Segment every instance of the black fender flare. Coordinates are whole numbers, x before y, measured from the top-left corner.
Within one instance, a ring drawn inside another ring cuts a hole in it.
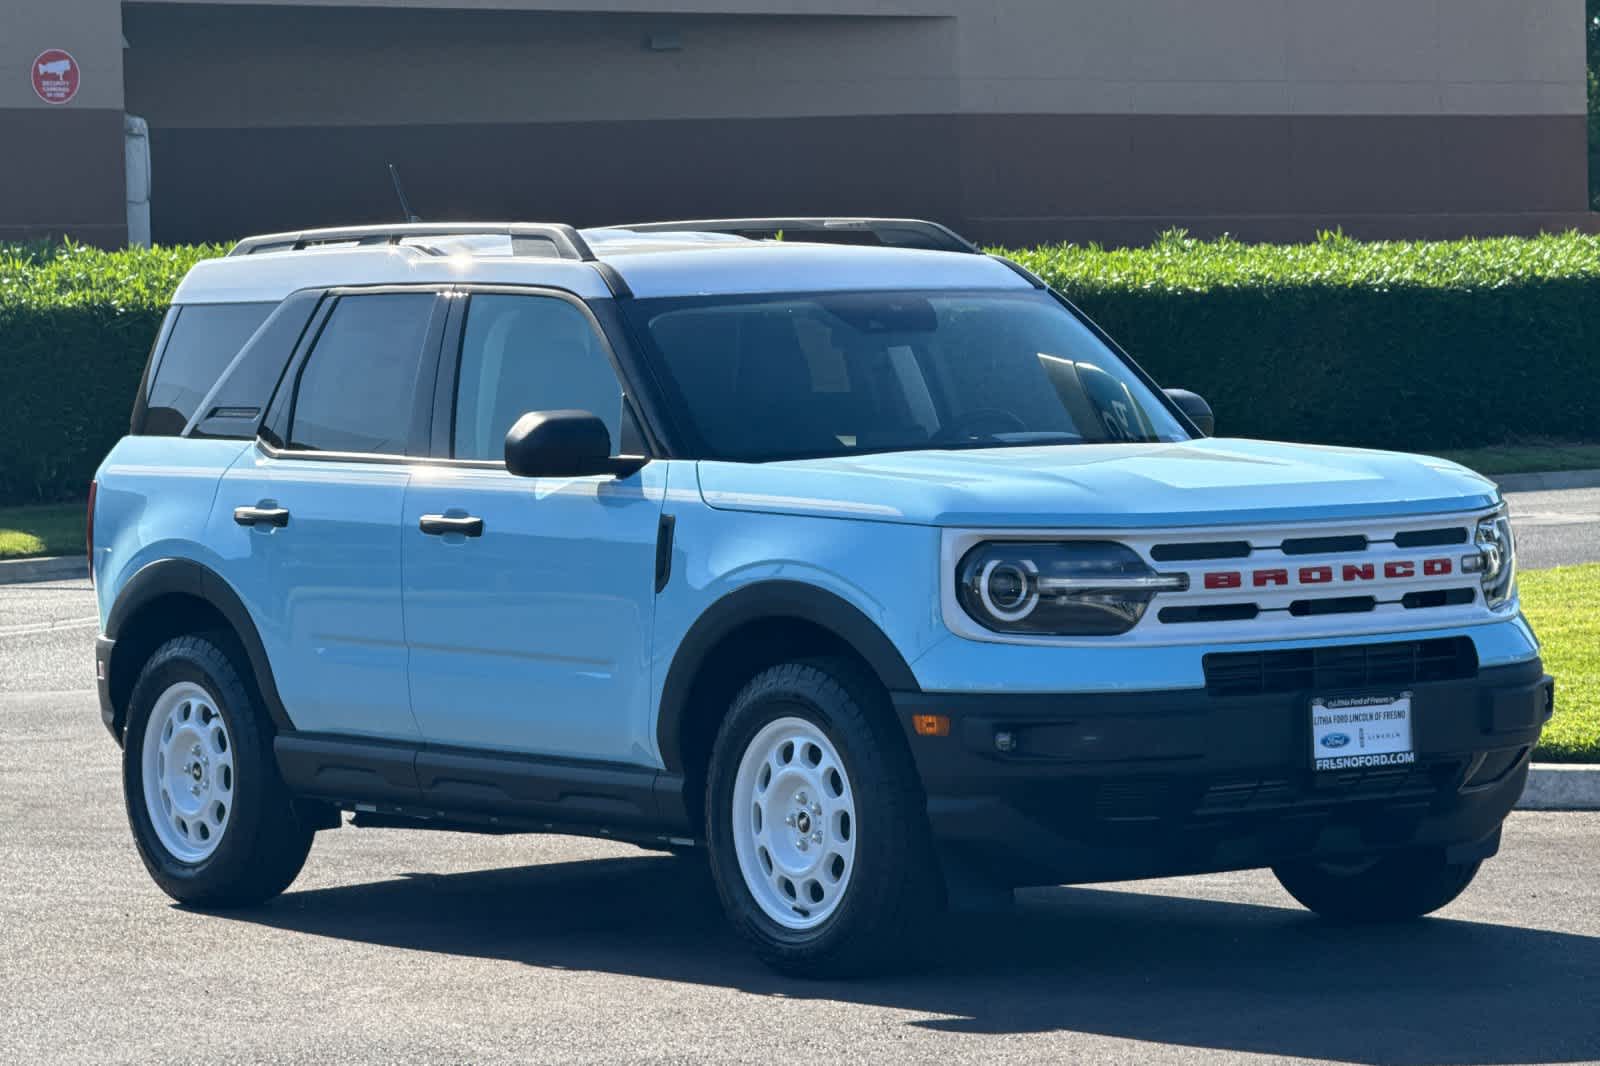
[[[662,691],[656,726],[658,746],[667,771],[681,774],[685,768],[680,746],[681,726],[698,672],[711,651],[727,636],[744,625],[768,619],[794,619],[810,623],[832,634],[856,650],[890,692],[919,692],[921,687],[897,647],[864,612],[835,593],[802,582],[766,579],[740,588],[715,601],[693,624],[675,651]]]
[[[115,643],[126,624],[140,609],[163,596],[181,594],[203,601],[217,610],[234,630],[247,658],[266,711],[281,732],[294,728],[278,693],[268,657],[258,631],[246,607],[231,585],[212,569],[191,559],[166,558],[143,565],[123,586],[109,612],[104,636]]]

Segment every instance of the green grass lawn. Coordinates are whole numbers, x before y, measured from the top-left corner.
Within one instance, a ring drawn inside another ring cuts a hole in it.
[[[72,503],[0,509],[0,559],[79,554],[85,553],[86,514],[84,501]]]
[[[1518,577],[1524,610],[1541,641],[1545,669],[1556,678],[1556,712],[1535,758],[1550,761],[1600,762],[1600,613],[1595,610],[1595,597],[1600,594],[1600,564],[1527,572]]]
[[[1551,472],[1573,470],[1600,469],[1600,444],[1533,441],[1474,449],[1433,453],[1489,476],[1533,472]]]

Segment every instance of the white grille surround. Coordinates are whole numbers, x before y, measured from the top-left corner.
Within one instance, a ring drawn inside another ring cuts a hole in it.
[[[941,612],[947,628],[958,637],[993,643],[1077,647],[1205,645],[1377,635],[1488,624],[1514,618],[1520,609],[1517,597],[1493,611],[1484,600],[1480,576],[1463,566],[1479,552],[1472,538],[1479,521],[1499,512],[1495,508],[1452,513],[1299,523],[1154,529],[946,529],[941,537]],[[1157,575],[1186,577],[1186,590],[1158,592],[1137,624],[1124,634],[1108,636],[1070,636],[1001,632],[986,627],[966,612],[957,596],[958,571],[965,554],[981,543],[1004,542],[1114,542],[1134,550]],[[1455,530],[1462,531],[1458,543],[1424,543]],[[1228,554],[1213,558],[1174,558],[1188,554],[1216,553],[1226,547]]]

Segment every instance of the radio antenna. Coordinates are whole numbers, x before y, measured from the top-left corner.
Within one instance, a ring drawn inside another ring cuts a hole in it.
[[[393,163],[388,163],[388,168],[396,194],[406,221],[410,223],[417,223],[421,221],[420,217],[412,210],[403,188],[400,176],[396,167]]]

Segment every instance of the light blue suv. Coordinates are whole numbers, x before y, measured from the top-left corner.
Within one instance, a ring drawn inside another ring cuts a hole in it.
[[[156,341],[127,436],[102,463],[91,503],[91,553],[103,631],[96,649],[102,716],[123,750],[127,810],[142,859],[167,894],[201,907],[259,903],[294,881],[317,830],[365,825],[585,833],[708,858],[730,919],[768,962],[796,974],[856,973],[914,953],[937,909],[1004,899],[1013,887],[1269,866],[1310,909],[1348,919],[1413,918],[1450,902],[1496,849],[1554,696],[1516,597],[1512,532],[1495,486],[1451,462],[1368,451],[1216,439],[1200,397],[1161,389],[1083,315],[1027,272],[932,224],[896,220],[741,219],[583,230],[536,224],[411,225],[303,232],[250,239],[186,277]]]

